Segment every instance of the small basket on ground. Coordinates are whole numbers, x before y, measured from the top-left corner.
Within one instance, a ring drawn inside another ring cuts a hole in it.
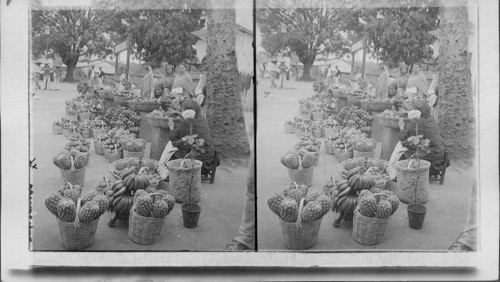
[[[403,202],[408,203],[413,203],[415,200],[415,189],[417,189],[416,196],[416,202],[419,203],[424,204],[428,201],[429,193],[429,174],[430,162],[420,159],[420,169],[417,173],[417,169],[409,168],[408,167],[409,160],[405,160],[399,161],[395,164],[397,179],[397,187],[394,192],[399,199]],[[416,187],[415,188],[415,183],[418,173],[419,177]]]
[[[313,121],[322,120],[324,116],[324,111],[313,111],[312,114],[312,119]]]
[[[92,132],[89,128],[88,130],[82,130],[81,133],[82,137],[86,139],[92,138]]]
[[[352,159],[353,157],[353,151],[348,149],[349,150],[334,148],[335,152],[335,155],[339,163],[340,163],[349,159]]]
[[[373,158],[374,156],[374,151],[366,152],[359,151],[355,149],[353,149],[353,158],[358,158],[360,157],[365,158],[365,157],[369,158]]]
[[[57,218],[58,225],[63,247],[69,250],[81,250],[87,248],[93,244],[99,220],[98,218],[88,223],[79,223],[77,228],[74,222],[64,222],[58,219]]]
[[[282,235],[283,233],[285,247],[291,250],[304,250],[309,249],[316,245],[320,227],[321,226],[322,218],[310,223],[302,223],[299,216],[296,222],[286,222],[279,218],[282,229]],[[302,199],[299,206],[298,214],[300,215],[304,204],[304,199]]]
[[[90,120],[90,116],[91,114],[89,110],[85,111],[87,112],[82,112],[78,113],[79,122],[80,121],[82,122]]]
[[[60,125],[54,125],[52,126],[53,134],[55,135],[59,135],[63,134],[63,127]]]
[[[295,133],[295,127],[292,125],[287,123],[287,124],[284,125],[286,135],[287,134],[291,134]]]
[[[81,169],[76,169],[72,167],[72,168],[67,170],[63,169],[60,169],[60,172],[63,183],[69,182],[73,185],[78,185],[83,186],[85,182],[85,177],[86,167],[80,168]]]
[[[169,179],[168,192],[173,195],[176,201],[181,203],[188,202],[189,198],[189,185],[191,178],[191,173],[192,164],[190,160],[185,160],[188,167],[180,167],[183,160],[182,159],[178,159],[167,162],[166,166],[169,172]],[[201,187],[201,174],[202,162],[198,160],[194,160],[194,177],[191,190],[191,198],[192,202],[196,203],[200,201],[201,195],[200,189]]]
[[[386,219],[371,218],[363,215],[356,209],[353,220],[353,227],[352,234],[355,240],[359,243],[365,245],[373,245],[378,244],[384,240],[387,234],[390,217]]]
[[[160,240],[168,215],[163,218],[156,218],[144,217],[140,215],[135,212],[135,208],[132,208],[130,213],[128,234],[130,239],[134,242],[139,244],[146,245],[157,243]]]
[[[325,150],[327,154],[334,155],[335,153],[335,151],[333,145],[333,141],[328,139],[326,140],[325,141]]]
[[[123,149],[121,148],[119,149],[110,150],[108,149],[104,149],[104,154],[109,163],[112,163],[117,160],[123,158]]]
[[[296,169],[287,168],[289,176],[293,183],[294,182],[295,182],[300,185],[304,184],[304,185],[308,186],[308,187],[312,185],[312,181],[314,173],[314,166],[311,167],[306,169],[302,168]]]
[[[133,157],[138,158],[138,159],[143,157],[144,155],[144,151],[134,152],[128,151],[124,149],[123,152],[123,158],[131,158]]]
[[[322,138],[323,136],[323,128],[318,128],[320,129],[313,129],[312,132],[313,137],[318,138]]]
[[[94,140],[94,145],[95,153],[98,155],[104,155],[104,151],[103,142],[102,142],[97,139]]]

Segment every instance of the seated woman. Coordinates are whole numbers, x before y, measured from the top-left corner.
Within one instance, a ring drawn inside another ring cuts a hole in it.
[[[172,145],[178,149],[172,156],[171,160],[184,158],[191,150],[190,145],[186,144],[182,141],[182,138],[190,134],[190,123],[192,122],[192,134],[197,134],[197,139],[203,139],[206,146],[206,152],[194,158],[200,160],[208,164],[213,158],[215,151],[214,145],[206,119],[200,113],[201,109],[197,102],[193,100],[187,100],[182,103],[183,111],[192,110],[196,113],[193,121],[184,120],[171,132],[170,138]]]
[[[424,99],[418,99],[413,101],[412,105],[413,109],[421,111],[421,117],[412,121],[407,128],[404,128],[404,122],[399,122],[401,132],[400,136],[400,140],[405,140],[411,136],[416,136],[416,128],[418,124],[418,134],[423,135],[423,139],[427,139],[430,141],[429,146],[429,153],[425,153],[421,158],[432,163],[430,173],[431,175],[435,174],[434,169],[443,165],[442,161],[445,153],[445,148],[439,129],[437,122],[431,114],[431,110],[429,105]],[[404,148],[399,142],[395,149],[391,158],[390,163],[394,163],[400,159],[401,154],[404,160],[415,154],[415,151]],[[448,163],[444,165],[448,165]]]

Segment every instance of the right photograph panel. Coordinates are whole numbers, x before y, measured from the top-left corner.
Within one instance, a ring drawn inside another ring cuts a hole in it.
[[[475,1],[433,1],[429,0],[383,1],[344,0],[339,1],[257,0],[256,27],[257,126],[258,247],[260,251],[335,251],[358,250],[478,251],[477,228],[476,146],[477,60],[477,7]]]

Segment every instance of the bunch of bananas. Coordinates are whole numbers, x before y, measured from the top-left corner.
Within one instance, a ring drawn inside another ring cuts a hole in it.
[[[116,220],[127,221],[133,202],[133,191],[125,185],[123,180],[117,180],[106,193],[107,196],[111,197],[111,201],[109,202],[108,211],[115,212],[115,217],[112,218],[108,224],[111,227],[115,226]]]
[[[349,172],[347,176],[349,186],[352,187],[353,192],[357,192],[363,190],[368,190],[372,188],[375,184],[375,181],[369,176],[362,173],[360,172],[364,171],[359,167],[352,170],[356,172],[354,173]]]
[[[335,221],[333,226],[338,227],[342,219],[346,221],[350,221],[352,220],[357,203],[358,199],[356,191],[350,186],[348,180],[344,180],[337,183],[337,190],[332,191],[333,201],[332,210],[341,214]]]

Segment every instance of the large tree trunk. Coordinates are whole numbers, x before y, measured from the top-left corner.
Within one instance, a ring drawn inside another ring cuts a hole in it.
[[[312,67],[316,57],[316,54],[313,54],[301,59],[301,61],[303,64],[304,65],[303,72],[301,80],[306,81],[310,81],[311,79],[310,71]]]
[[[452,159],[471,165],[475,156],[475,122],[474,103],[472,95],[470,64],[470,59],[467,46],[468,40],[468,12],[467,7],[465,2],[462,7],[441,7],[440,12],[441,18],[439,34],[440,44],[438,60],[439,84],[438,88],[439,94],[438,100],[439,108],[439,127]]]
[[[63,61],[67,67],[66,74],[66,78],[65,76],[64,82],[75,82],[74,75],[74,71],[78,62],[79,58],[78,56],[76,57],[74,57],[68,60],[63,60]]]
[[[235,13],[234,9],[225,9],[218,6],[233,2],[230,0],[214,0],[212,3],[212,8],[208,13],[207,31],[208,29],[207,42],[207,119],[216,148],[220,153],[222,158],[235,160],[236,159],[247,158],[250,154],[250,149],[246,133],[241,99],[239,93],[239,80],[235,50]]]

